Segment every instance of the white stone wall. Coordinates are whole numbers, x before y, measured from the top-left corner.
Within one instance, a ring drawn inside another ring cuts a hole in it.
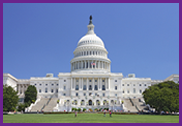
[[[54,97],[58,97],[58,93],[57,90],[59,89],[59,85],[58,78],[31,78],[30,81],[30,85],[34,85],[37,89],[37,92],[38,96],[44,97],[47,98]],[[47,93],[46,91],[47,88]]]
[[[142,94],[144,90],[150,86],[151,86],[151,79],[149,78],[124,78],[122,81],[122,88],[121,92],[122,92],[124,98],[130,98],[128,97],[132,98],[136,97],[136,98],[138,97],[142,97]]]

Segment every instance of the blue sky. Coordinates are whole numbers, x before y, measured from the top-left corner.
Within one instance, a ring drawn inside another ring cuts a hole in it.
[[[76,4],[64,3],[31,3],[26,4],[18,3],[3,3],[3,73],[9,73],[19,79],[28,79],[31,77],[44,77],[48,73],[53,73],[55,77],[60,72],[70,72],[70,62],[73,57],[73,52],[77,45],[79,39],[87,33],[87,26],[89,22],[89,16],[92,15],[95,28],[95,32],[103,41],[108,52],[108,56],[111,61],[111,71],[115,73],[123,73],[125,78],[130,73],[135,73],[137,77],[149,77],[152,79],[157,79],[162,80],[173,74],[179,74],[179,4],[175,3],[122,3],[116,4],[112,3],[84,4],[74,3]]]

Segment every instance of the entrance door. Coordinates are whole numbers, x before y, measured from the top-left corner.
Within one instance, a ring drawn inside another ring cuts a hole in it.
[[[89,100],[89,104],[91,107],[92,103],[92,100]]]

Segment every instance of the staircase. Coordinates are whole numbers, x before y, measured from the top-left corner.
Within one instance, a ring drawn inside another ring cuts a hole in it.
[[[141,112],[142,110],[145,111],[146,110],[146,106],[144,102],[139,101],[139,99],[130,99],[133,101],[134,105],[136,105]]]
[[[58,98],[51,98],[47,105],[44,107],[43,111],[46,112],[52,112],[54,107],[56,107]]]
[[[32,106],[31,112],[37,112],[37,110],[40,111],[41,111],[41,110],[44,106],[45,105],[46,105],[49,99],[50,98],[40,98],[42,99],[38,102],[37,103],[35,106]]]
[[[125,108],[127,108],[127,110],[129,110],[131,112],[138,112],[138,110],[134,107],[136,106],[132,106],[132,104],[129,99],[123,99]]]

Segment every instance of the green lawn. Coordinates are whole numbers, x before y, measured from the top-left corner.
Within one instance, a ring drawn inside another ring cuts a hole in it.
[[[115,115],[113,114],[110,118],[108,113],[105,118],[103,115],[104,114],[78,114],[78,116],[74,118],[74,114],[33,114],[16,114],[14,115],[3,115],[3,123],[179,123],[179,116],[167,115]]]

